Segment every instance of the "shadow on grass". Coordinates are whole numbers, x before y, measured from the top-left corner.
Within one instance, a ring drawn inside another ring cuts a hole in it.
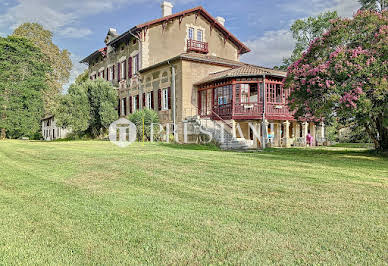
[[[212,151],[221,151],[220,148],[215,145],[209,144],[210,145],[192,144],[185,144],[167,143],[158,143],[157,145],[161,147],[179,150],[196,150],[207,151],[205,150]]]

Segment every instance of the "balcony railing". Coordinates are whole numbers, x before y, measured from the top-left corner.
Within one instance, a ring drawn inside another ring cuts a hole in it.
[[[192,51],[200,53],[207,54],[209,52],[208,49],[208,43],[194,40],[188,40],[187,43],[187,51]]]
[[[216,106],[213,107],[213,112],[217,114],[224,119],[228,119],[232,117],[237,118],[243,119],[247,119],[251,118],[254,119],[258,119],[262,117],[263,111],[263,104],[259,102],[260,103],[254,102],[248,102],[244,103],[237,103],[233,106],[232,104],[228,104]],[[283,103],[267,103],[266,108],[266,116],[269,117],[289,119],[294,113],[290,112],[287,105]],[[200,114],[206,117],[206,114]]]

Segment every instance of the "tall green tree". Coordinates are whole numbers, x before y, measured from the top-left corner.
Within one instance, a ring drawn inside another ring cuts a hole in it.
[[[75,81],[76,84],[79,84],[84,82],[88,80],[89,78],[88,74],[88,70],[86,69],[84,72],[78,75]]]
[[[386,10],[388,7],[388,0],[359,0],[360,4],[362,5],[361,9],[365,9],[374,10],[381,12],[384,10]]]
[[[323,118],[328,119],[335,117],[345,123],[356,125],[364,130],[374,142],[376,149],[388,150],[388,129],[387,125],[388,107],[388,10],[381,12],[366,10],[360,11],[351,19],[338,19],[333,22],[333,27],[322,36],[313,41],[307,51],[302,54],[301,58],[289,67],[285,87],[291,89],[290,108],[296,111],[296,116],[308,117],[312,119]]]
[[[329,29],[331,25],[331,21],[338,18],[337,12],[336,11],[332,12],[328,12],[321,14],[316,17],[312,16],[305,19],[296,20],[293,24],[290,29],[292,33],[294,39],[296,43],[295,47],[290,57],[283,59],[283,65],[279,68],[285,70],[290,65],[301,57],[302,53],[306,50],[311,42],[318,37],[319,37]]]
[[[39,131],[40,127],[40,120],[43,115],[43,109],[44,105],[42,93],[47,87],[47,76],[50,72],[50,67],[42,59],[44,56],[38,47],[25,38],[15,37],[10,37],[4,38],[0,37],[0,119],[1,139],[8,137],[10,138],[31,137]]]
[[[89,125],[90,115],[90,108],[89,99],[87,94],[87,90],[79,84],[72,84],[68,90],[68,93],[61,96],[60,99],[59,104],[55,111],[55,117],[57,121],[57,125],[61,127],[67,128],[71,128],[75,134],[81,134],[88,129]]]
[[[82,133],[90,135],[92,137],[97,137],[103,135],[108,129],[110,124],[118,118],[118,113],[116,109],[117,105],[117,92],[114,88],[111,83],[102,79],[98,79],[94,81],[88,80],[84,82],[72,84],[69,89],[68,94],[63,96],[59,106],[55,114],[56,116],[58,125],[63,126],[70,127],[78,133]]]
[[[45,113],[47,114],[53,112],[57,105],[58,96],[63,90],[63,85],[67,83],[69,79],[72,67],[72,63],[70,57],[70,53],[67,49],[62,50],[52,42],[53,34],[48,30],[44,29],[44,27],[37,23],[24,23],[14,30],[12,36],[23,37],[29,40],[40,48],[45,57],[42,58],[43,62],[49,64],[53,70],[48,77],[48,83],[49,85],[44,92],[45,108]]]

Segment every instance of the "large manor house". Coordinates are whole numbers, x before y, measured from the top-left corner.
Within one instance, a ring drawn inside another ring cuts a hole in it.
[[[133,27],[120,35],[115,29],[109,29],[105,39],[105,47],[95,51],[80,62],[88,64],[90,80],[101,78],[111,82],[118,92],[118,110],[120,117],[125,117],[139,109],[148,108],[158,112],[161,123],[169,123],[177,125],[176,132],[182,132],[184,122],[191,123],[215,133],[215,139],[221,135],[219,131],[225,131],[224,148],[241,148],[271,146],[281,146],[285,147],[306,145],[306,135],[311,134],[315,139],[314,144],[322,144],[324,140],[324,124],[319,122],[297,121],[287,107],[288,90],[283,89],[282,81],[287,73],[240,62],[240,56],[251,50],[225,27],[225,19],[221,17],[214,17],[202,7],[197,7],[177,13],[172,13],[173,5],[169,2],[162,2],[162,17]],[[190,139],[195,142],[196,137],[192,135]]]

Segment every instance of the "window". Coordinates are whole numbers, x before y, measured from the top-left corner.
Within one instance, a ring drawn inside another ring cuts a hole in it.
[[[126,103],[124,97],[121,101],[121,115],[123,116],[127,115],[125,113]]]
[[[258,88],[257,83],[251,83],[250,86],[250,92],[249,101],[250,103],[254,103],[258,102]]]
[[[113,66],[109,68],[109,80],[113,80]]]
[[[226,86],[214,88],[214,94],[215,96],[214,101],[214,105],[219,105],[219,106],[223,105],[230,104],[232,100],[232,87],[233,86],[230,85]]]
[[[197,30],[197,41],[201,41],[202,43],[203,39],[203,31],[201,30]]]
[[[240,90],[241,96],[241,102],[243,103],[247,103],[249,99],[249,84],[241,84],[240,86],[241,92]]]
[[[133,110],[132,111],[133,113],[136,112],[137,108],[138,108],[137,103],[137,96],[133,96],[132,99],[132,104]]]
[[[136,74],[139,70],[139,55],[135,55],[137,56],[134,56],[132,62],[133,60],[133,71],[134,69],[133,73]]]
[[[191,40],[195,39],[194,38],[194,28],[189,28],[188,31],[188,38]]]
[[[148,92],[146,95],[146,106],[148,109],[152,109],[152,99],[153,101],[152,96],[152,92]]]
[[[125,79],[126,77],[125,78],[126,70],[126,61],[122,61],[124,62],[121,62],[120,73],[120,79]]]
[[[169,98],[168,92],[168,88],[166,88],[162,90],[162,110],[168,110],[168,96]]]

